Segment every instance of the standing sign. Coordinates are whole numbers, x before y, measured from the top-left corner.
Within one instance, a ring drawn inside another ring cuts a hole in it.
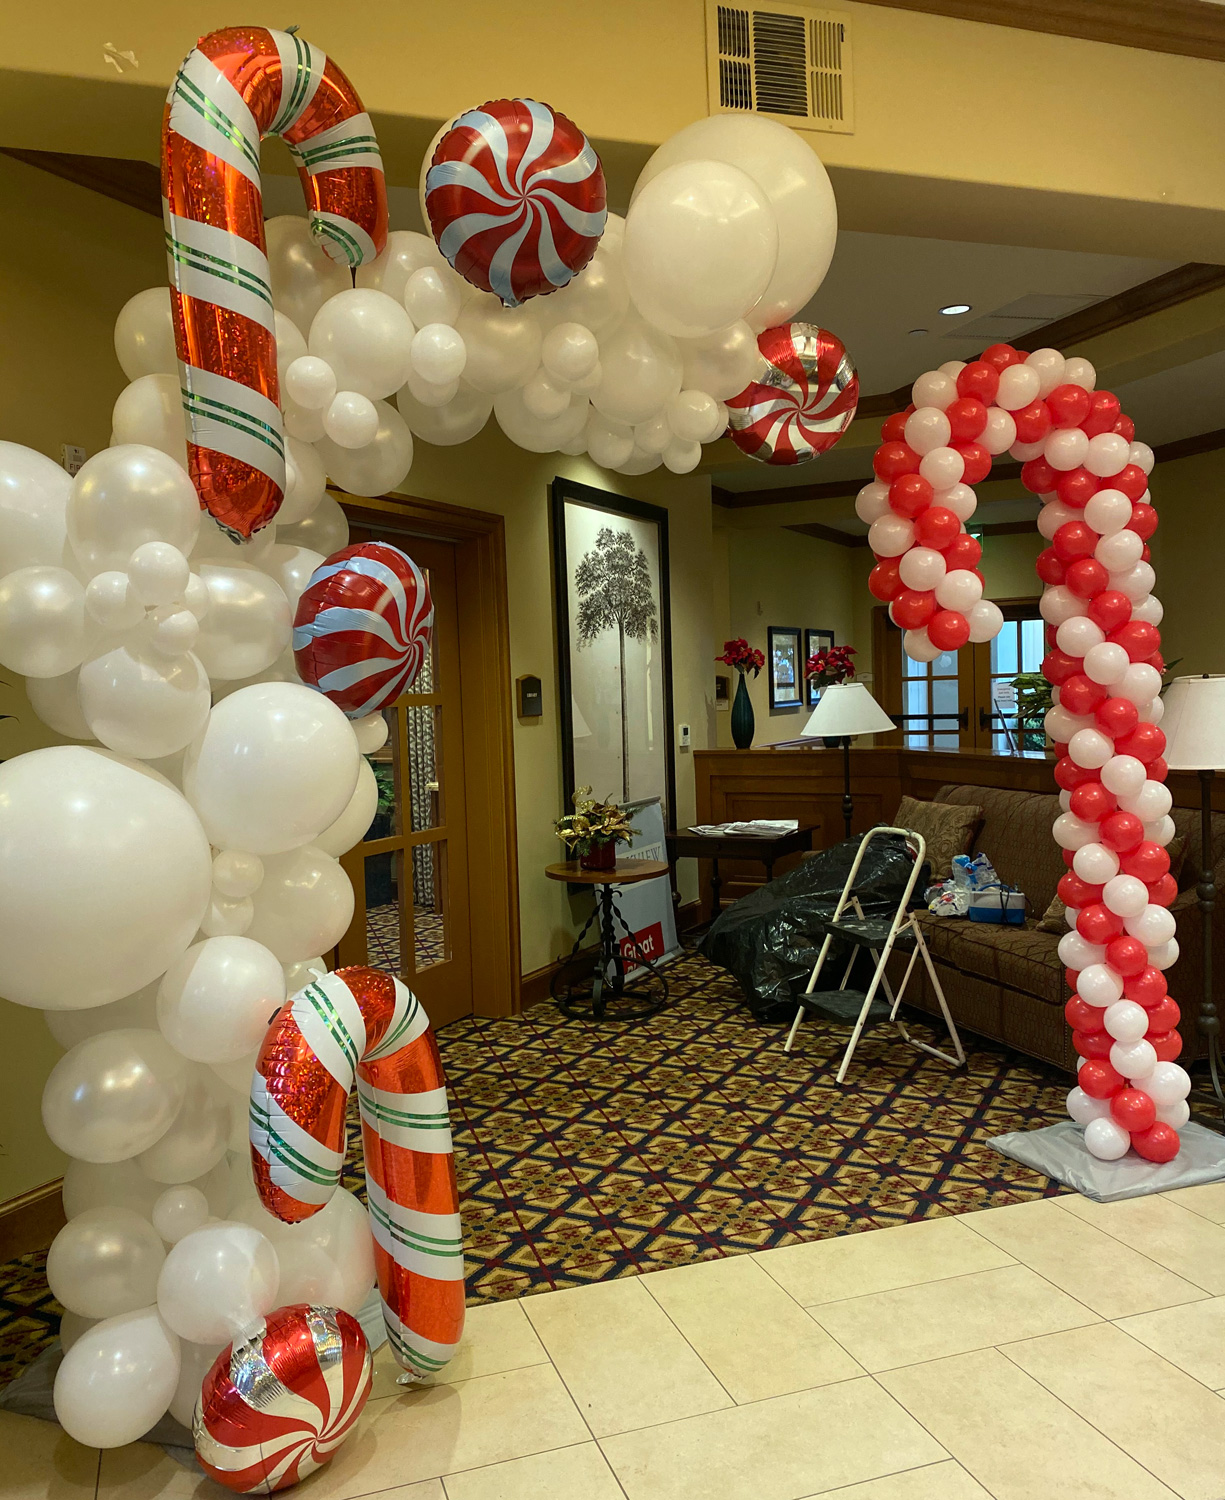
[[[681,950],[677,934],[670,878],[665,875],[656,879],[616,888],[616,897],[620,912],[640,952],[657,965],[678,955]],[[638,832],[631,841],[618,843],[616,854],[618,860],[667,861],[664,817],[660,799],[656,798],[624,804],[625,811]],[[627,978],[642,966],[633,955],[633,945],[619,933]]]

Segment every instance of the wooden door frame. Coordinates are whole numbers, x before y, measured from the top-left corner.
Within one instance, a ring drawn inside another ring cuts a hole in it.
[[[358,497],[334,488],[330,491],[352,520],[370,527],[386,526],[455,545],[461,691],[472,970],[473,1014],[487,1018],[518,1014],[521,1008],[521,971],[515,785],[505,524],[503,516],[410,496]]]

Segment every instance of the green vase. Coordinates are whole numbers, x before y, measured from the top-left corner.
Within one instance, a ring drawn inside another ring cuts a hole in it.
[[[744,750],[751,747],[755,730],[755,719],[744,673],[740,673],[738,685],[731,709],[731,731],[736,748]]]

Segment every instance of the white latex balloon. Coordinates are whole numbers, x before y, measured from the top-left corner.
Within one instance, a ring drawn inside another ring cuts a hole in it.
[[[406,281],[402,301],[415,327],[419,329],[431,324],[455,325],[465,298],[460,290],[464,280],[448,266],[440,267],[429,265],[415,271]]]
[[[620,252],[604,246],[602,241],[593,258],[584,269],[565,286],[553,293],[533,299],[527,306],[538,327],[545,331],[563,322],[576,322],[589,329],[600,339],[620,321],[630,305]],[[494,300],[476,297],[477,302]]]
[[[1058,428],[1050,431],[1043,444],[1043,453],[1053,469],[1066,472],[1082,466],[1087,455],[1089,438],[1080,428]]]
[[[999,406],[1010,412],[1018,410],[1030,404],[1038,398],[1041,386],[1041,377],[1039,371],[1025,363],[1006,367],[1000,374],[996,401]]]
[[[605,416],[632,425],[645,421],[667,404],[681,390],[682,364],[676,340],[638,317],[628,316],[621,324],[601,341],[602,380],[592,399],[594,406]]]
[[[190,572],[187,559],[181,551],[165,542],[148,542],[135,549],[124,568],[133,594],[143,606],[160,606],[182,598],[189,580]]]
[[[943,608],[952,609],[965,614],[982,598],[983,583],[971,569],[955,569],[949,572],[945,572],[935,587],[936,601]]]
[[[195,652],[211,678],[219,680],[237,680],[250,677],[272,665],[290,643],[292,615],[285,593],[263,570],[239,561],[226,566],[203,562],[198,571],[209,592],[209,607],[202,624]]]
[[[1056,842],[1061,848],[1075,850],[1092,841],[1096,838],[1098,824],[1087,823],[1070,812],[1063,812],[1055,821],[1052,828],[1052,834]]]
[[[914,523],[904,517],[891,513],[884,515],[870,526],[868,538],[870,549],[880,557],[903,556],[914,544]]]
[[[349,544],[348,521],[339,503],[330,496],[325,495],[306,518],[294,525],[277,529],[276,544],[305,547],[317,552],[326,558]]]
[[[1012,448],[1016,440],[1016,425],[1011,413],[996,407],[992,407],[988,409],[986,426],[977,440],[991,456],[995,457],[1007,452]]]
[[[286,395],[282,395],[281,405],[284,425],[287,435],[304,442],[313,443],[324,435],[323,410],[303,407]]]
[[[1190,1117],[1190,1108],[1184,1099],[1173,1104],[1159,1107],[1157,1111],[1157,1119],[1172,1126],[1177,1130],[1181,1130],[1187,1123]],[[61,1328],[61,1339],[63,1334]]]
[[[1065,362],[1063,377],[1063,383],[1079,385],[1086,390],[1091,391],[1095,388],[1096,380],[1096,370],[1090,361],[1082,357],[1070,357]]]
[[[246,1224],[222,1221],[191,1232],[169,1250],[158,1281],[158,1307],[167,1324],[181,1337],[197,1343],[221,1343],[253,1330],[256,1323],[277,1304],[278,1271],[275,1251],[266,1237]]]
[[[214,893],[200,925],[200,934],[207,938],[245,935],[250,926],[254,915],[254,907],[250,898],[233,899]]]
[[[323,434],[334,446],[348,450],[361,449],[373,441],[378,429],[378,411],[373,401],[361,393],[348,389],[338,392],[322,415]]]
[[[152,648],[160,654],[169,657],[179,657],[191,652],[198,642],[200,630],[199,620],[191,610],[172,603],[153,610],[149,619],[148,639]]]
[[[90,740],[94,738],[81,710],[78,695],[78,671],[74,670],[63,675],[47,678],[28,678],[26,684],[26,692],[34,712],[43,723],[67,739]]]
[[[1133,531],[1125,529],[1102,538],[1095,547],[1094,557],[1110,572],[1120,572],[1130,568],[1141,560],[1144,544],[1141,538]]]
[[[1085,1125],[1085,1145],[1090,1154],[1101,1160],[1118,1160],[1126,1154],[1130,1146],[1130,1134],[1111,1117],[1104,1114]]]
[[[1147,475],[1151,473],[1155,463],[1155,456],[1151,447],[1147,443],[1133,441],[1129,450],[1129,462],[1136,464]]]
[[[197,656],[189,652],[170,657],[148,645],[134,643],[118,646],[87,661],[80,670],[78,682],[79,704],[92,735],[111,750],[139,759],[164,757],[183,749],[202,729],[210,711],[210,681]]]
[[[628,424],[611,420],[594,410],[589,416],[586,427],[586,447],[593,461],[605,468],[615,469],[630,459],[634,448],[634,436],[632,428]]]
[[[877,481],[871,481],[858,492],[855,503],[857,517],[870,527],[876,521],[890,513],[889,496],[889,486]],[[644,441],[640,434],[639,441]]]
[[[322,306],[311,324],[308,342],[310,354],[324,360],[333,369],[339,390],[357,392],[375,401],[396,391],[407,380],[414,327],[401,302],[381,291],[357,287],[334,295]]]
[[[57,1233],[48,1253],[46,1267],[48,1287],[64,1307],[90,1319],[104,1319],[148,1305],[154,1300],[158,1276],[165,1254],[160,1237],[145,1217],[128,1207],[95,1207],[78,1214]]]
[[[456,329],[444,323],[434,322],[419,328],[412,342],[410,353],[412,367],[421,378],[435,384],[444,384],[457,380],[463,374],[467,358],[467,350],[463,339]]]
[[[912,401],[916,409],[934,408],[944,412],[958,397],[956,379],[943,370],[924,372],[912,385]]]
[[[1092,619],[1085,615],[1073,615],[1062,622],[1058,627],[1056,634],[1056,642],[1059,649],[1072,656],[1083,657],[1096,646],[1104,643],[1105,639],[1103,630]]]
[[[66,539],[66,506],[73,481],[65,470],[41,453],[11,442],[0,441],[0,567],[7,571],[38,564],[70,567],[76,558]]]
[[[1113,690],[1117,695],[1125,698],[1138,706],[1145,705],[1156,698],[1161,690],[1161,675],[1151,664],[1143,662],[1130,663],[1122,678]]]
[[[354,898],[351,882],[336,860],[311,844],[265,859],[265,878],[254,899],[255,915],[247,936],[271,950],[282,964],[297,962],[331,950],[345,933],[353,916]]]
[[[546,421],[555,418],[568,409],[571,397],[570,386],[556,384],[542,366],[522,390],[525,409],[532,415]]]
[[[1157,1062],[1150,1072],[1140,1080],[1144,1090],[1160,1109],[1170,1108],[1186,1098],[1190,1091],[1191,1081],[1185,1070],[1174,1062]]]
[[[467,351],[463,377],[472,388],[487,395],[495,395],[524,384],[540,363],[542,336],[541,325],[527,307],[505,308],[494,297],[476,297],[462,309],[455,328]]]
[[[162,973],[192,939],[208,899],[211,858],[201,824],[181,795],[162,779],[88,747],[62,746],[32,751],[0,765],[0,993],[13,1002],[48,1009],[89,1008],[133,993]]]
[[[184,768],[184,790],[217,848],[242,848],[262,856],[295,848],[329,827],[347,806],[356,785],[360,759],[355,738],[342,712],[326,698],[303,685],[266,683],[240,689],[215,706],[204,731],[188,750]]]
[[[186,472],[187,466],[186,435],[179,378],[177,374],[148,374],[134,381],[121,392],[113,408],[111,422],[111,444],[145,444],[164,453]]]
[[[1080,1087],[1076,1086],[1067,1094],[1066,1105],[1069,1116],[1078,1124],[1088,1125],[1090,1121],[1111,1115],[1109,1100],[1099,1100],[1085,1093]]]
[[[662,456],[665,466],[672,472],[679,475],[688,473],[695,469],[701,458],[701,443],[678,438],[673,439],[665,449]],[[653,467],[654,455],[649,455],[652,461],[647,467]],[[624,462],[628,465],[632,456]]]
[[[189,1066],[184,1099],[174,1120],[162,1136],[139,1156],[141,1168],[149,1178],[163,1184],[189,1184],[220,1163],[225,1154],[231,1127],[230,1094],[211,1069],[198,1065]]]
[[[287,440],[286,486],[281,506],[277,513],[277,525],[282,528],[297,524],[307,518],[315,509],[324,496],[326,487],[326,475],[322,461],[313,445],[288,435]]]
[[[417,399],[409,384],[397,394],[396,404],[414,436],[437,446],[452,446],[468,441],[484,428],[493,409],[493,397],[476,390],[465,381],[461,380],[453,397],[439,407]]]
[[[164,1242],[174,1244],[185,1235],[204,1225],[209,1216],[209,1203],[204,1193],[190,1183],[168,1187],[160,1193],[153,1206],[151,1213],[153,1227]]]
[[[711,396],[704,392],[690,389],[684,389],[670,400],[666,408],[667,420],[672,431],[681,441],[702,443],[712,440],[720,423],[720,404]]]
[[[97,1320],[84,1318],[65,1308],[60,1320],[59,1337],[61,1348],[65,1354],[77,1341],[82,1335],[95,1325]]]
[[[1083,513],[1064,504],[1055,497],[1043,497],[1044,502],[1037,521],[1037,528],[1042,536],[1050,541],[1060,526],[1071,520],[1080,519]]]
[[[677,345],[683,361],[683,385],[687,388],[705,391],[717,400],[724,401],[744,390],[764,362],[757,344],[756,335],[746,321],[738,321],[706,338],[680,340]]]
[[[1134,876],[1119,874],[1105,882],[1102,899],[1108,910],[1125,919],[1140,915],[1148,905],[1148,891],[1144,883]]]
[[[312,237],[307,220],[299,215],[284,215],[267,220],[264,226],[272,295],[275,308],[290,318],[302,334],[306,334],[324,302],[351,287],[350,270],[333,261],[321,250]]]
[[[1148,1014],[1144,1007],[1131,1000],[1119,1000],[1109,1006],[1104,1015],[1104,1029],[1117,1041],[1128,1043],[1138,1041],[1144,1037],[1148,1028]]]
[[[918,590],[934,589],[945,576],[946,566],[943,554],[932,548],[917,544],[903,554],[899,569],[899,576],[906,587]]]
[[[88,1447],[117,1448],[141,1438],[163,1416],[177,1387],[180,1373],[179,1341],[159,1316],[156,1307],[146,1307],[103,1320],[82,1334],[64,1356],[55,1376],[54,1403],[57,1420],[70,1436]]]
[[[557,418],[547,421],[535,417],[525,408],[523,388],[503,392],[494,399],[494,412],[498,425],[511,441],[530,452],[551,452],[583,434],[592,408],[585,396],[572,394],[568,408]]]
[[[970,627],[969,641],[973,643],[981,643],[991,640],[999,633],[1003,623],[1003,615],[1001,609],[992,600],[980,599],[965,613]]]
[[[1150,904],[1138,915],[1126,918],[1124,925],[1129,934],[1139,939],[1151,948],[1158,947],[1170,941],[1176,934],[1176,918],[1167,908]]]
[[[1115,433],[1100,433],[1090,438],[1084,465],[1089,472],[1099,477],[1113,476],[1123,469],[1129,461],[1129,444],[1125,438]]]
[[[359,288],[378,290],[403,302],[409,280],[422,267],[431,267],[441,272],[450,269],[433,239],[427,234],[411,231],[392,231],[388,235],[386,248],[377,258],[358,267],[355,280]]]
[[[224,1347],[224,1343],[199,1344],[186,1340],[179,1340],[180,1374],[175,1391],[169,1403],[169,1415],[190,1431],[193,1425],[195,1411],[200,1401],[203,1382]]]
[[[78,579],[64,568],[37,565],[21,568],[0,578],[0,664],[27,677],[58,677],[80,665],[87,652],[87,628],[84,591]]]
[[[1081,847],[1074,854],[1073,871],[1089,884],[1104,884],[1115,877],[1119,871],[1119,863],[1117,855],[1111,850],[1100,844],[1090,843]]]
[[[1121,810],[1134,813],[1146,823],[1152,822],[1162,818],[1169,814],[1172,804],[1172,795],[1168,787],[1164,783],[1146,779],[1137,794],[1121,797],[1119,804]],[[1158,698],[1157,703],[1163,702]]]
[[[318,448],[329,476],[343,489],[357,495],[376,496],[398,488],[408,473],[413,461],[413,438],[409,428],[397,409],[383,400],[374,404],[378,417],[378,428],[373,440],[360,449],[345,449],[326,438],[320,441]]]
[[[314,845],[328,855],[339,857],[360,842],[370,828],[376,813],[379,795],[378,784],[368,761],[362,757],[356,788],[348,805],[338,819],[317,837]]]
[[[195,944],[170,966],[159,987],[157,1002],[158,1023],[164,1035],[181,1055],[205,1063],[221,1063],[240,1059],[261,1043],[271,1018],[284,1002],[285,990],[280,961],[259,943],[243,936],[221,936]]]
[[[746,173],[723,162],[691,159],[664,168],[637,189],[626,220],[622,262],[631,298],[646,321],[675,337],[707,337],[743,317],[763,295],[778,262],[778,222],[763,193]]]
[[[117,358],[128,380],[134,381],[151,374],[165,374],[177,378],[178,370],[169,287],[157,286],[137,293],[125,303],[118,316],[114,331],[114,345]]]
[[[1155,584],[1155,573],[1150,563],[1141,560],[1122,572],[1110,575],[1109,586],[1122,592],[1132,601],[1138,601],[1150,595]]]
[[[1038,371],[1040,379],[1039,397],[1045,397],[1064,380],[1065,358],[1059,351],[1051,348],[1043,348],[1026,355],[1025,364]]]
[[[209,562],[226,567],[238,564],[261,566],[265,557],[278,538],[279,528],[275,523],[263,527],[248,540],[240,545],[209,516],[202,513],[199,533],[189,559],[192,568],[198,570],[202,563]],[[208,597],[202,581],[196,587]],[[201,614],[207,612],[207,606]]]
[[[264,1234],[274,1245],[280,1270],[278,1301],[283,1305],[303,1301],[357,1311],[369,1293],[375,1274],[369,1216],[364,1206],[352,1193],[338,1188],[321,1211],[299,1224],[285,1224],[272,1217],[257,1200],[248,1199],[234,1216]]]
[[[329,406],[337,391],[337,380],[335,372],[325,359],[307,354],[293,360],[287,368],[284,381],[285,394],[292,400],[306,409],[323,411]]]
[[[1151,1072],[1157,1061],[1156,1052],[1150,1042],[1142,1039],[1126,1043],[1116,1041],[1110,1050],[1109,1059],[1110,1065],[1125,1078],[1143,1080]]]
[[[242,850],[222,850],[214,857],[212,879],[214,888],[223,895],[235,899],[240,899],[254,894],[263,878],[263,866],[259,857]]]
[[[185,1095],[187,1080],[186,1065],[158,1032],[136,1029],[124,1029],[93,1036],[67,1052],[54,1067],[43,1090],[42,1121],[52,1141],[70,1156],[97,1163],[119,1162],[152,1146],[171,1125]]]
[[[936,447],[924,454],[920,462],[919,473],[937,490],[947,489],[961,482],[964,474],[964,457],[953,447]]]
[[[364,756],[373,754],[387,742],[390,730],[389,724],[382,712],[373,712],[359,719],[350,721],[350,725],[356,736],[360,752]]]
[[[1077,981],[1077,993],[1086,1003],[1099,1008],[1113,1007],[1122,995],[1122,980],[1110,966],[1104,963],[1092,963],[1080,970]]]
[[[126,444],[104,450],[88,459],[74,478],[66,509],[67,533],[75,554],[87,576],[109,569],[123,569],[133,551],[145,541],[169,542],[185,554],[190,553],[200,527],[200,504],[194,488],[185,471],[162,451],[144,445]]]
[[[903,646],[906,653],[912,660],[927,662],[935,660],[942,653],[941,648],[933,644],[928,636],[926,629],[906,630],[903,637]]]
[[[905,421],[904,435],[906,443],[918,454],[925,455],[935,449],[949,446],[951,438],[951,429],[949,421],[943,410],[935,407],[919,407]]]
[[[1115,643],[1104,641],[1090,647],[1084,654],[1084,672],[1091,680],[1105,686],[1110,686],[1121,681],[1128,667],[1129,659],[1123,647]]]
[[[541,353],[543,368],[554,380],[567,385],[589,376],[599,362],[599,344],[591,330],[576,322],[563,322],[556,325],[544,336]]]

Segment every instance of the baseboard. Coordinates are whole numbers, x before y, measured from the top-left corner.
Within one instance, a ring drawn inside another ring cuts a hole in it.
[[[520,986],[521,1005],[523,1009],[551,998],[551,981],[562,965],[562,960],[556,960],[522,976]],[[676,917],[678,934],[687,933],[702,925],[704,918],[702,904],[696,901],[677,908]],[[580,950],[580,957],[593,956],[597,949],[593,944],[589,949]]]
[[[65,1222],[61,1196],[62,1178],[58,1178],[0,1204],[0,1262],[5,1262],[30,1252],[47,1248]]]

